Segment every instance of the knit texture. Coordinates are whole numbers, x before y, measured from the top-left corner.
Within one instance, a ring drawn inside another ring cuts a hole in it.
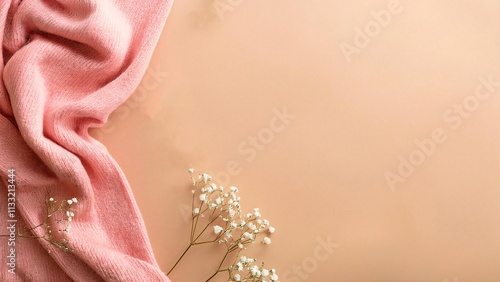
[[[65,253],[43,240],[20,238],[16,240],[16,275],[7,272],[7,237],[0,238],[0,281],[169,281],[155,260],[143,221],[125,176],[104,146],[88,135],[89,128],[102,126],[112,111],[127,99],[138,85],[146,69],[172,4],[172,0],[0,0],[0,39],[2,44],[0,98],[0,234],[7,234],[7,169],[16,168],[16,211],[17,226],[34,226],[44,221],[46,192],[56,199],[78,198],[71,230],[66,236],[74,252]],[[43,236],[43,228],[33,230],[34,236]]]

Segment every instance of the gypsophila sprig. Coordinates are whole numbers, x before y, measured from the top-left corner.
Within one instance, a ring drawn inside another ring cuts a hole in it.
[[[229,282],[237,281],[237,282],[241,281],[264,282],[268,281],[273,282],[278,281],[278,276],[275,269],[268,269],[264,268],[264,262],[259,265],[255,264],[256,259],[252,258],[248,258],[245,256],[240,256],[233,264],[229,269],[230,277]]]
[[[226,272],[228,276],[228,281],[254,282],[275,282],[279,280],[275,269],[265,269],[263,264],[255,265],[256,260],[240,255],[248,246],[257,242],[267,245],[271,244],[270,235],[276,231],[266,219],[262,218],[259,208],[255,208],[249,213],[243,213],[240,204],[241,199],[238,195],[239,188],[232,186],[227,189],[214,183],[211,176],[205,173],[194,176],[194,169],[188,169],[193,184],[192,193],[192,215],[189,245],[167,274],[171,273],[191,247],[204,244],[218,244],[227,251],[220,261],[217,269],[206,281],[210,280],[220,273]],[[234,262],[229,262],[232,257]]]
[[[75,216],[74,206],[78,202],[77,198],[73,198],[66,200],[57,200],[52,197],[49,197],[49,193],[47,193],[45,204],[46,208],[43,222],[33,227],[29,228],[25,226],[19,230],[16,236],[20,238],[42,239],[48,242],[52,245],[65,252],[73,251],[71,250],[68,240],[64,238],[66,233],[69,233],[72,227],[71,224]],[[39,228],[43,228],[43,236],[37,236],[33,235],[32,231]],[[0,235],[2,237],[11,235]]]

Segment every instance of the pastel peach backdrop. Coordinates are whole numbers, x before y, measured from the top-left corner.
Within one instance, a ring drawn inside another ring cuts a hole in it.
[[[112,115],[106,127],[91,133],[107,146],[127,175],[145,220],[158,262],[166,272],[188,243],[190,191],[187,168],[193,166],[197,171],[212,173],[219,182],[239,186],[244,210],[258,207],[277,229],[268,248],[256,248],[256,256],[278,270],[281,281],[416,282],[500,281],[500,96],[500,3],[493,1],[407,1],[378,0],[360,1],[313,0],[304,1],[285,0],[183,0],[175,3],[147,73],[134,95]],[[175,281],[204,281],[217,264],[214,250],[207,246],[189,254],[170,277]]]

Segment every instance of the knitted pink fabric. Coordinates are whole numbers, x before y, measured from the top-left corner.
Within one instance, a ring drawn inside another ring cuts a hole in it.
[[[65,253],[43,240],[20,238],[16,240],[16,265],[15,274],[8,273],[7,258],[8,253],[7,238],[0,238],[0,281],[169,281],[155,260],[140,213],[124,175],[104,146],[88,135],[88,128],[103,126],[110,113],[130,96],[142,78],[171,6],[173,0],[0,0],[0,38],[2,45],[0,98],[0,234],[7,234],[7,182],[8,168],[16,169],[17,226],[35,226],[44,220],[46,192],[57,199],[77,197],[78,201],[71,231],[66,234],[74,253]],[[40,236],[44,233],[42,228],[36,228],[33,235]]]

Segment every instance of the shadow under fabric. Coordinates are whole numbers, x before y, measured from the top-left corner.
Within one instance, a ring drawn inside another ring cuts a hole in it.
[[[144,223],[125,176],[104,146],[88,135],[88,128],[103,126],[112,111],[127,99],[138,85],[146,69],[171,7],[173,0],[132,1],[128,0],[2,0],[0,4],[0,38],[2,45],[0,99],[0,234],[7,234],[7,169],[16,168],[16,205],[17,227],[37,225],[45,220],[45,200],[47,190],[56,199],[78,199],[71,231],[65,236],[74,252],[66,253],[43,240],[20,238],[16,239],[16,275],[10,274],[6,263],[7,249],[7,237],[0,238],[1,249],[0,281],[169,281],[156,262],[147,234]],[[41,227],[33,230],[34,236],[41,236],[45,233]]]

